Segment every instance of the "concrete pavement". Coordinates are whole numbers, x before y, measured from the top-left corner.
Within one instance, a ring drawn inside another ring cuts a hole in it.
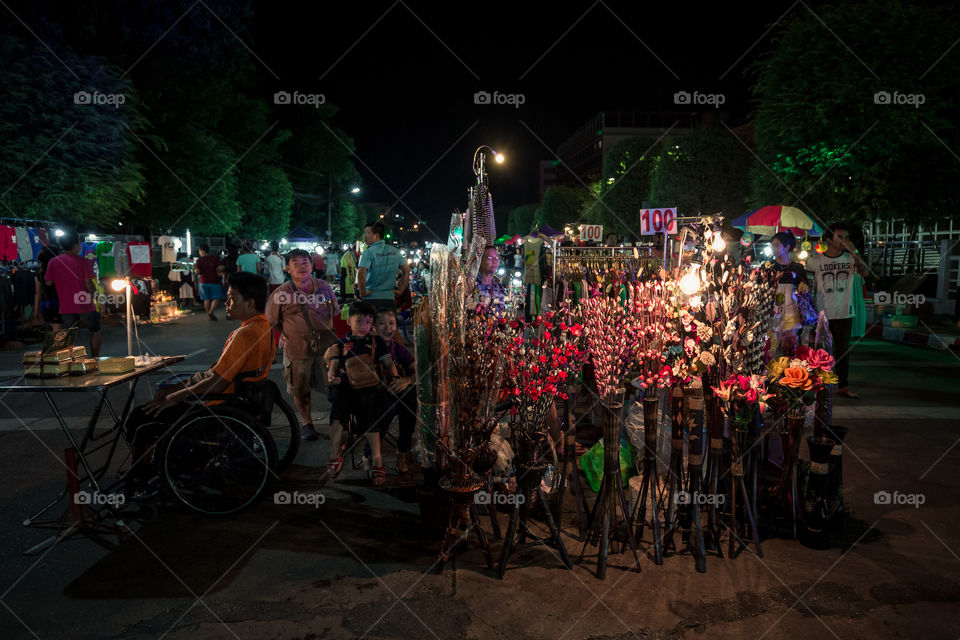
[[[534,550],[515,556],[503,582],[488,576],[475,543],[439,576],[434,569],[439,544],[420,525],[413,482],[391,476],[386,490],[374,490],[360,472],[347,469],[335,483],[319,484],[319,467],[326,458],[327,440],[305,444],[296,464],[274,489],[323,493],[326,499],[319,507],[263,501],[246,513],[223,519],[200,518],[176,508],[162,510],[154,520],[132,526],[132,534],[106,548],[81,535],[55,546],[41,556],[21,555],[46,534],[19,524],[63,485],[63,468],[52,452],[62,451],[64,440],[38,402],[3,396],[0,419],[29,421],[30,430],[7,421],[0,432],[0,638],[547,638],[782,638],[835,636],[841,638],[956,638],[960,633],[955,613],[960,599],[960,512],[956,479],[960,465],[960,362],[953,354],[867,340],[855,347],[851,385],[862,398],[837,401],[833,422],[850,428],[844,459],[846,502],[852,513],[843,534],[829,551],[813,551],[790,539],[766,538],[763,559],[746,551],[735,559],[708,557],[707,574],[696,574],[689,553],[669,556],[661,567],[642,556],[637,573],[629,554],[612,556],[605,582],[593,577],[596,549],[588,549],[584,563],[567,572],[551,550]],[[141,337],[159,353],[194,353],[183,368],[212,361],[233,324],[193,317],[168,326],[141,328]],[[568,549],[574,557],[581,551],[572,525],[572,501],[568,499],[563,519]],[[876,492],[923,496],[923,505],[877,503]],[[86,416],[82,397],[64,401],[71,418]],[[111,333],[105,342],[114,350],[125,338]],[[0,369],[10,369],[14,354],[1,354]]]

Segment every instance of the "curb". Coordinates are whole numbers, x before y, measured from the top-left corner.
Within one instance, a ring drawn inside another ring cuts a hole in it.
[[[867,337],[938,350],[960,349],[960,336],[949,334],[943,334],[931,333],[909,329],[889,327],[882,327],[878,325],[871,328],[866,333]]]

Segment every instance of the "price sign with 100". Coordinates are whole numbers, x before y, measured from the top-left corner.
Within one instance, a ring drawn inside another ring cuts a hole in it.
[[[660,233],[677,234],[676,207],[671,208],[641,209],[641,235],[651,235]]]

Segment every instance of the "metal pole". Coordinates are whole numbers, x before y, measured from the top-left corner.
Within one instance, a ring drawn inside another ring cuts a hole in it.
[[[127,281],[125,287],[126,326],[127,336],[128,356],[132,356],[132,346],[133,334],[131,321],[132,319],[131,282]]]
[[[328,243],[332,238],[332,180],[328,180],[328,220],[327,235]]]

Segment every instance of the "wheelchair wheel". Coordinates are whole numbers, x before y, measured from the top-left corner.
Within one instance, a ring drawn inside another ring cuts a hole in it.
[[[273,440],[264,428],[239,411],[223,407],[203,407],[185,418],[166,440],[161,461],[163,477],[174,496],[190,509],[209,515],[224,515],[238,512],[252,505],[264,490],[275,473],[277,456]]]
[[[272,437],[277,450],[277,472],[281,473],[294,461],[299,450],[301,439],[299,417],[292,407],[284,399],[278,392],[274,400],[274,405],[270,425],[267,429]]]

